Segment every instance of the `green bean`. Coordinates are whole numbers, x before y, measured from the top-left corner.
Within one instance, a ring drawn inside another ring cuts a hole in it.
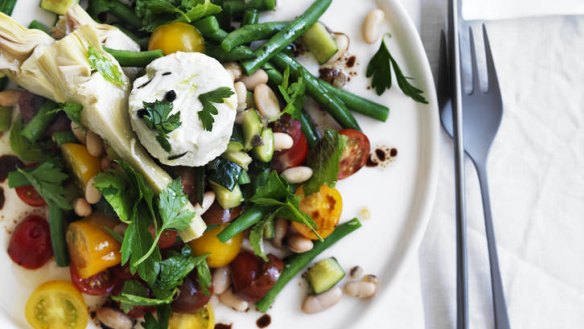
[[[2,0],[4,1],[0,2],[0,12],[1,12],[7,15],[12,15],[15,5],[17,0]]]
[[[305,111],[303,110],[301,113],[300,121],[303,132],[308,142],[310,148],[313,148],[316,144],[319,138],[318,135],[319,135],[313,123]],[[268,62],[263,68],[267,74],[270,82],[273,88],[277,89],[278,85],[282,84],[283,79],[283,75],[273,66]]]
[[[251,9],[245,11],[242,22],[242,26],[254,24],[257,24],[259,21],[259,13],[257,9]]]
[[[117,18],[121,21],[126,25],[134,29],[138,30],[143,28],[143,25],[139,17],[135,14],[134,10],[127,5],[117,0],[90,0],[89,3],[88,11],[93,17],[97,19],[100,14],[107,13],[111,14]]]
[[[156,59],[164,56],[164,55],[161,49],[139,52],[119,50],[104,47],[105,50],[116,58],[116,59],[122,67],[145,67],[151,62]]]
[[[0,106],[0,132],[4,132],[8,131],[11,125],[12,121],[13,107],[8,107]]]
[[[221,242],[226,243],[230,239],[249,228],[262,219],[266,214],[264,209],[260,207],[255,206],[246,210],[237,218],[228,225],[222,232],[217,235],[217,237]]]
[[[26,138],[30,143],[35,143],[41,138],[45,131],[49,126],[55,119],[58,114],[55,110],[58,108],[58,104],[49,100],[45,100],[39,111],[23,129],[22,132],[22,136]]]
[[[9,140],[11,149],[17,157],[24,161],[31,162],[38,162],[42,161],[51,155],[41,148],[38,144],[32,143],[22,136],[22,131],[24,124],[22,118],[18,117],[13,123],[10,132],[10,136]]]
[[[233,17],[237,15],[243,14],[246,10],[255,9],[261,11],[273,10],[276,5],[276,0],[252,0],[248,1],[234,0],[227,0],[229,1],[224,1],[222,6],[224,11],[228,16]]]
[[[31,29],[37,29],[42,31],[48,34],[50,31],[50,27],[37,20],[33,20],[29,25],[28,28]]]
[[[50,230],[51,242],[56,264],[60,267],[67,267],[69,264],[69,260],[67,247],[65,241],[65,233],[67,224],[65,219],[63,210],[51,202],[48,203],[49,213],[49,224]]]
[[[332,94],[345,103],[352,111],[357,112],[383,122],[387,120],[390,111],[388,107],[382,105],[371,101],[342,89],[335,87],[323,80],[319,80],[320,84],[324,89]]]
[[[221,42],[221,46],[224,50],[228,51],[237,46],[260,40],[264,40],[271,37],[278,32],[285,28],[288,24],[288,22],[269,22],[265,23],[247,25],[235,30],[227,35],[227,37]]]
[[[305,268],[320,254],[325,250],[352,232],[361,227],[361,224],[359,220],[355,218],[350,221],[340,225],[325,239],[314,243],[313,249],[301,254],[296,254],[287,259],[285,267],[278,280],[274,285],[262,299],[255,304],[258,310],[265,313],[273,303],[276,297],[285,286],[290,281],[301,271]]]
[[[222,40],[226,38],[228,34],[226,31],[222,30],[220,24],[218,20],[215,16],[209,16],[203,19],[193,22],[193,24],[199,31],[203,36],[211,41],[218,43],[222,43]]]
[[[283,53],[278,53],[273,57],[272,62],[282,70],[286,67],[290,67],[291,73],[297,77],[302,76],[306,84],[308,93],[331,114],[334,119],[344,128],[349,128],[361,130],[356,120],[346,107],[344,103],[335,96],[328,93],[325,90],[320,84],[318,79],[311,74],[311,73],[295,60],[289,56]]]
[[[70,131],[57,131],[52,134],[52,140],[59,146],[70,143],[78,143],[78,141],[74,134]]]
[[[255,52],[257,56],[254,60],[243,62],[242,66],[248,75],[252,74],[266,63],[271,58],[282,51],[286,46],[294,41],[299,37],[311,26],[318,20],[330,5],[333,0],[316,0],[305,12],[285,27],[284,29],[277,33],[269,40],[259,48]]]
[[[250,49],[246,47],[240,46],[233,49],[229,51],[225,51],[224,49],[219,46],[211,45],[207,44],[206,47],[205,53],[221,62],[227,62],[238,61],[255,58],[254,52]]]

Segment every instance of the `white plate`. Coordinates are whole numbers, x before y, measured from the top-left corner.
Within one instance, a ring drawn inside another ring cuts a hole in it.
[[[337,183],[344,200],[343,219],[359,216],[360,210],[368,208],[372,218],[363,221],[363,227],[337,244],[320,257],[335,256],[346,269],[356,265],[362,266],[366,272],[378,275],[381,281],[377,298],[367,302],[346,297],[330,310],[314,315],[306,315],[300,312],[300,305],[305,292],[299,277],[292,281],[281,294],[269,313],[272,320],[271,328],[315,328],[324,329],[359,328],[360,317],[376,315],[366,313],[382,295],[391,294],[406,262],[416,252],[426,227],[436,191],[438,154],[438,127],[437,104],[433,80],[427,59],[417,31],[398,0],[361,1],[336,0],[322,19],[332,30],[347,33],[351,40],[350,53],[357,56],[356,77],[352,78],[347,89],[390,106],[391,114],[386,124],[357,115],[364,132],[369,136],[373,147],[383,145],[397,148],[399,152],[396,161],[385,168],[365,168],[353,177]],[[6,329],[27,327],[23,312],[26,300],[33,289],[42,282],[59,277],[67,278],[68,271],[56,268],[53,263],[37,271],[23,270],[11,262],[6,253],[9,237],[7,233],[26,213],[14,192],[4,185],[6,204],[0,216],[0,292],[0,327]],[[368,82],[364,75],[367,63],[380,44],[367,45],[361,38],[361,23],[367,12],[377,5],[385,11],[387,24],[382,28],[391,33],[390,50],[408,76],[415,77],[414,84],[424,90],[430,105],[419,104],[404,96],[396,85],[382,97],[376,97],[372,90],[367,90]],[[217,323],[234,323],[233,329],[257,328],[255,321],[262,315],[255,311],[239,314],[218,305],[215,300]],[[35,17],[51,23],[52,18],[37,8],[38,0],[19,0],[14,16],[22,23],[27,24]],[[279,10],[264,19],[289,19],[297,15],[310,4],[311,0],[279,0]],[[0,140],[0,154],[9,153],[5,137]]]

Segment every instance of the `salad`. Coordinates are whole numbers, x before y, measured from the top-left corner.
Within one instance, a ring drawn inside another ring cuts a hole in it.
[[[11,169],[6,178],[21,200],[32,207],[47,208],[47,216],[29,215],[14,228],[7,252],[15,264],[34,271],[51,261],[70,270],[70,281],[48,281],[36,288],[27,301],[25,315],[32,328],[86,328],[90,317],[82,293],[103,298],[94,316],[105,328],[130,329],[138,323],[144,328],[213,328],[215,301],[242,312],[254,308],[265,314],[283,288],[300,273],[310,288],[300,308],[306,313],[324,312],[346,295],[362,299],[374,297],[378,279],[357,266],[348,271],[334,258],[317,259],[322,252],[362,226],[357,218],[340,223],[343,199],[334,184],[355,174],[370,160],[371,144],[352,112],[387,121],[389,108],[343,90],[351,76],[341,68],[348,60],[349,38],[340,32],[331,32],[319,19],[333,0],[315,0],[302,15],[285,22],[260,21],[261,12],[277,10],[276,0],[137,0],[131,4],[110,0],[89,0],[86,10],[71,0],[41,0],[41,7],[60,16],[53,27],[34,21],[26,29],[9,16],[16,1],[7,0],[0,7],[0,75],[13,82],[0,92],[0,128],[8,134],[13,155],[1,156],[2,167]],[[424,92],[415,87],[388,50],[379,26],[384,18],[382,10],[372,10],[363,22],[363,39],[370,44],[382,43],[366,68],[374,92],[381,94],[391,87],[394,77],[400,89],[415,101],[425,103]],[[320,66],[320,78],[312,74],[294,56],[307,51]],[[318,104],[319,109],[308,111],[308,103]]]

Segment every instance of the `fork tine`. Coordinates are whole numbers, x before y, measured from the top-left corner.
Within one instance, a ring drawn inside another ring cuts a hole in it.
[[[485,47],[486,56],[486,60],[488,79],[488,92],[500,92],[498,78],[497,73],[495,67],[489,40],[485,24],[482,24],[482,28]]]
[[[476,48],[473,30],[472,27],[469,27],[469,33],[471,61],[472,70],[471,73],[472,89],[471,94],[478,93],[480,90],[480,77],[478,67],[476,52]]]

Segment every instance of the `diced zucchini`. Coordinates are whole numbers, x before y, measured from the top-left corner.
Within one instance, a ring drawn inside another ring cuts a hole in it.
[[[77,0],[42,0],[41,3],[41,8],[50,12],[60,15],[64,15],[71,6],[75,3],[77,3]]]
[[[244,147],[243,143],[235,141],[230,141],[228,144],[227,151],[230,152],[238,152],[243,150],[244,148]]]
[[[222,208],[226,209],[233,208],[238,206],[242,203],[243,199],[243,195],[239,186],[240,185],[235,185],[234,189],[231,191],[213,182],[209,182],[210,187],[215,193],[217,201]]]
[[[320,64],[324,64],[338,51],[338,47],[335,40],[324,25],[318,21],[306,31],[302,37],[304,43],[319,63]]]
[[[223,154],[222,157],[233,162],[237,164],[244,169],[247,170],[249,165],[253,160],[250,155],[242,151],[235,151],[233,152],[228,150],[228,151]]]
[[[250,184],[251,183],[251,179],[249,175],[246,171],[242,171],[240,177],[239,175],[238,183],[239,185],[243,185]]]
[[[243,150],[244,147],[243,142],[243,138],[242,134],[241,129],[238,125],[234,125],[233,127],[233,131],[229,141],[227,150],[230,151],[239,151]]]
[[[260,135],[262,132],[263,126],[259,113],[254,109],[243,111],[242,116],[242,126],[244,142],[244,146],[245,150],[250,150],[254,147],[254,143],[258,141],[261,138]]]
[[[266,163],[271,161],[274,153],[274,136],[273,132],[271,128],[267,128],[262,131],[261,135],[261,139],[262,145],[257,146],[253,149],[255,158],[261,161]]]
[[[227,159],[219,157],[210,162],[206,166],[207,179],[231,191],[233,190],[238,182],[240,174],[243,170],[241,166]]]
[[[333,287],[344,278],[345,272],[334,257],[333,257],[319,261],[307,270],[305,278],[315,294],[320,294],[327,291]]]

